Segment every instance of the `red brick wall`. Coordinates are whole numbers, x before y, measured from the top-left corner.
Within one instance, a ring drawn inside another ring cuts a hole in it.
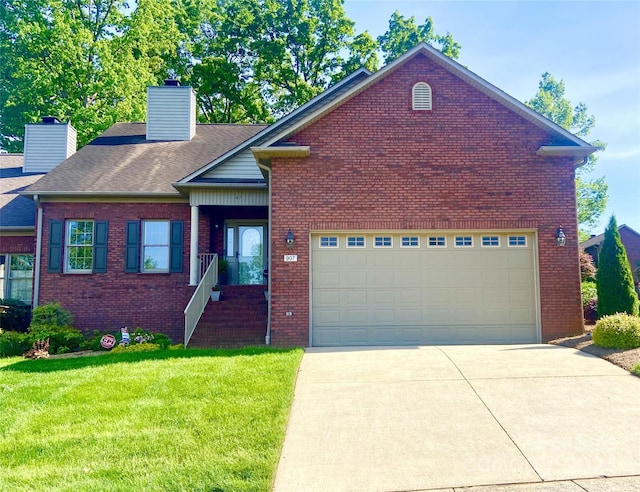
[[[311,147],[311,156],[304,159],[273,159],[272,167],[272,341],[276,345],[309,345],[309,233],[314,230],[493,229],[533,229],[538,231],[539,272],[542,336],[543,340],[582,332],[574,176],[573,164],[567,159],[537,157],[536,152],[541,145],[557,144],[548,134],[426,59],[421,55],[288,140]],[[415,111],[411,110],[411,88],[418,81],[428,81],[433,91],[433,111]],[[283,263],[282,255],[289,253],[283,240],[289,228],[295,232],[298,263]],[[562,225],[567,237],[567,247],[559,248],[555,241],[556,227]]]
[[[2,235],[0,238],[0,254],[34,254],[36,240],[35,235],[24,236]]]
[[[41,268],[40,304],[57,301],[74,315],[74,326],[83,330],[112,330],[126,324],[130,329],[137,327],[167,333],[175,343],[181,343],[184,335],[184,324],[183,311],[193,291],[193,287],[189,287],[190,208],[188,204],[151,203],[147,204],[109,203],[44,203],[43,238]],[[62,220],[67,219],[83,219],[108,220],[108,239],[107,272],[102,274],[60,274],[47,272],[49,229],[49,220]],[[184,221],[183,273],[151,274],[124,273],[125,228],[127,220],[162,219]],[[200,214],[199,229],[199,252],[209,252],[209,220]]]

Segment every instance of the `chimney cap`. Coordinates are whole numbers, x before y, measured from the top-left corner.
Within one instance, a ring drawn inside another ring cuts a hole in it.
[[[165,86],[180,86],[180,84],[179,80],[175,79],[165,79],[164,82]]]
[[[58,119],[58,118],[51,116],[43,116],[42,119],[42,123],[45,124],[59,124],[60,122]]]

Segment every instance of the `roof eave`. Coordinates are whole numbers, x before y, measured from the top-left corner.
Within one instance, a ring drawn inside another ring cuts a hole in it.
[[[599,150],[597,147],[590,146],[542,146],[537,150],[536,154],[543,157],[575,157],[574,164],[578,167],[584,164],[585,159],[590,155]]]

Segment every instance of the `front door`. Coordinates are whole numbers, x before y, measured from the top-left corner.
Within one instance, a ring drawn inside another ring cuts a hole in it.
[[[266,223],[227,222],[225,228],[226,257],[229,264],[229,283],[235,285],[263,284],[265,280],[264,273],[266,262],[265,239]]]

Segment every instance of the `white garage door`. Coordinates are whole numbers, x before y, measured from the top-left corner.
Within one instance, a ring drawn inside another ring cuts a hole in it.
[[[487,233],[394,232],[390,233],[327,233],[312,235],[312,346],[494,343],[533,343],[538,342],[534,234],[521,232]]]

